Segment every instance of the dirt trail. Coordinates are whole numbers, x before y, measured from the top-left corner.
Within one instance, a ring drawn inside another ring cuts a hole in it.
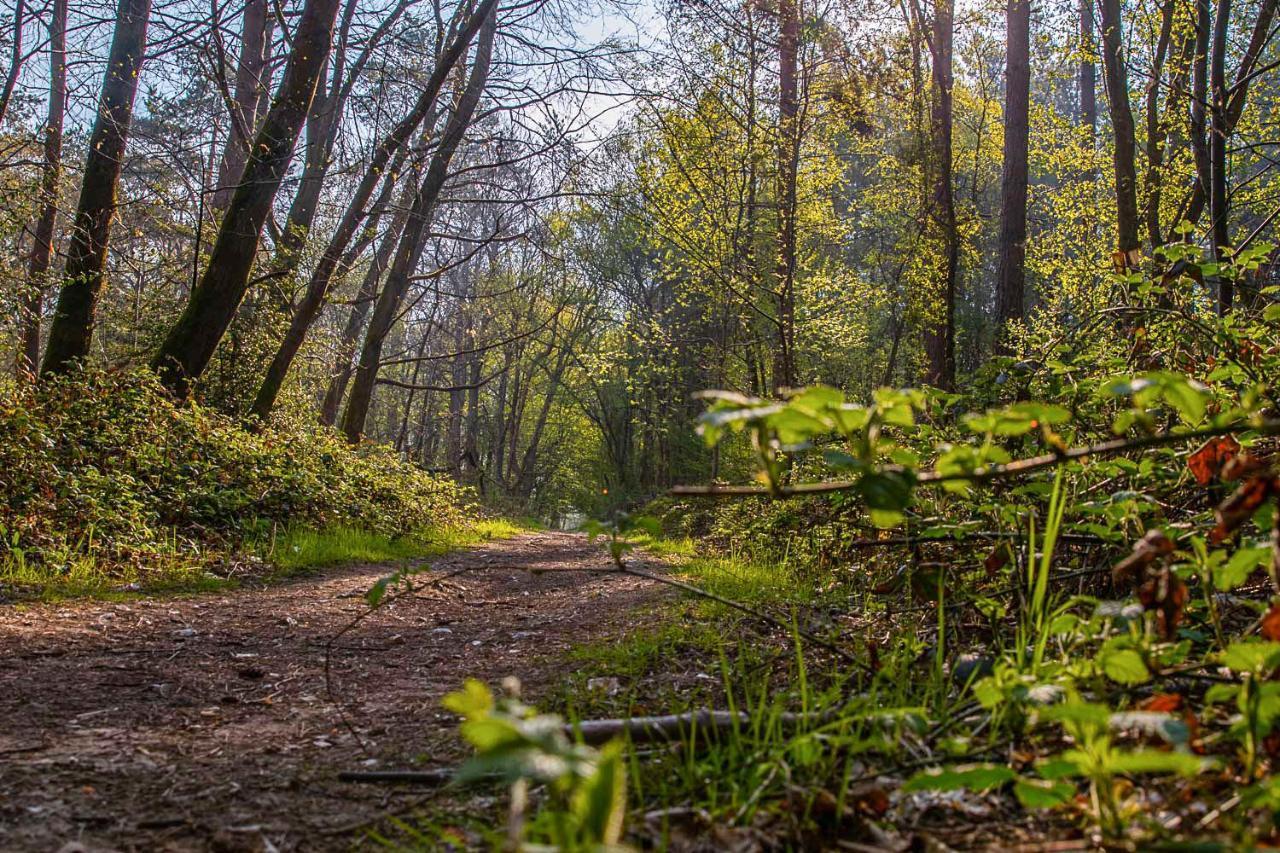
[[[404,766],[415,756],[432,767],[457,760],[455,722],[441,711],[440,697],[470,675],[493,682],[517,674],[535,697],[561,677],[563,652],[578,641],[622,631],[632,610],[662,593],[643,579],[554,570],[607,568],[607,556],[580,535],[538,532],[431,560],[432,576],[474,567],[437,588],[391,602],[342,638],[332,660],[334,688],[366,749],[345,728],[325,689],[322,654],[325,642],[365,608],[362,595],[389,566],[354,566],[274,588],[175,599],[0,609],[0,850],[104,850],[347,850],[355,827],[406,807],[424,792],[338,783],[335,773],[346,768]],[[501,569],[504,565],[547,569],[541,573]]]

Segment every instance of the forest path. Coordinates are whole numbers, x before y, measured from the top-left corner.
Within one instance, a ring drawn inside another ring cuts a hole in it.
[[[424,790],[338,783],[336,773],[346,768],[406,766],[415,755],[432,767],[459,760],[455,721],[441,709],[441,697],[471,675],[493,683],[508,675],[519,676],[535,699],[563,676],[566,651],[575,643],[624,631],[635,609],[662,596],[656,583],[623,575],[594,576],[578,570],[608,569],[608,555],[581,535],[533,532],[422,562],[423,578],[459,573],[440,585],[388,603],[339,640],[332,656],[333,691],[366,748],[346,728],[324,682],[325,643],[365,609],[363,593],[394,566],[362,565],[340,568],[275,587],[179,598],[0,608],[0,850],[348,850],[355,827],[410,806]]]

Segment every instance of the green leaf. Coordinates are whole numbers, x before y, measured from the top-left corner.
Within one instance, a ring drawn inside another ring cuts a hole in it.
[[[1054,808],[1072,800],[1077,792],[1076,786],[1068,782],[1021,778],[1015,783],[1014,792],[1021,805],[1027,808]]]
[[[1267,547],[1243,547],[1238,549],[1225,564],[1216,567],[1213,571],[1214,586],[1221,591],[1230,591],[1243,584],[1256,568],[1270,559],[1271,550]]]
[[[403,576],[401,572],[396,572],[379,579],[373,585],[365,594],[365,600],[369,607],[376,608],[383,600],[389,587],[400,580]]]
[[[499,748],[526,743],[526,739],[516,725],[508,719],[493,716],[472,717],[460,726],[461,735],[480,752],[490,752]]]
[[[576,798],[575,807],[582,829],[587,835],[587,841],[597,845],[613,845],[618,843],[621,837],[626,809],[626,775],[621,744],[614,742],[602,749],[595,771],[580,789]]]
[[[1224,665],[1236,672],[1256,674],[1267,674],[1280,663],[1280,643],[1247,640],[1233,643],[1222,653],[1221,660]]]
[[[1207,766],[1205,761],[1191,754],[1180,752],[1165,752],[1153,750],[1141,750],[1132,752],[1114,752],[1110,757],[1110,765],[1113,772],[1134,774],[1155,773],[1171,773],[1187,776],[1198,774]]]
[[[1017,773],[1007,766],[983,764],[922,771],[915,775],[904,784],[901,790],[907,793],[918,791],[945,791],[956,790],[985,791],[1004,784],[1017,778]]]
[[[903,510],[909,505],[914,484],[914,476],[905,472],[882,471],[865,473],[858,481],[858,490],[870,509],[899,511]]]
[[[1150,679],[1150,673],[1141,655],[1133,649],[1105,649],[1099,654],[1098,662],[1106,676],[1117,683],[1131,685],[1144,683]]]
[[[461,690],[448,693],[442,701],[445,708],[468,719],[479,718],[487,715],[492,709],[494,705],[493,695],[486,685],[475,679],[468,679]]]

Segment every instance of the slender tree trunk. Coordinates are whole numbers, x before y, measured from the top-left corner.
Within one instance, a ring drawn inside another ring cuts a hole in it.
[[[1081,55],[1078,72],[1080,123],[1088,129],[1091,143],[1096,145],[1097,120],[1096,71],[1095,57],[1097,48],[1095,42],[1093,0],[1079,0],[1080,51]]]
[[[1133,268],[1140,262],[1139,221],[1136,191],[1137,184],[1135,158],[1135,127],[1129,96],[1126,60],[1124,53],[1121,8],[1121,0],[1101,0],[1102,22],[1102,55],[1106,87],[1114,134],[1114,181],[1117,200],[1117,229],[1118,267]]]
[[[67,92],[65,35],[67,16],[67,0],[53,0],[49,30],[50,84],[47,121],[45,126],[39,212],[33,234],[33,246],[28,265],[26,291],[23,297],[20,342],[16,366],[19,378],[34,376],[39,363],[41,324],[46,280],[52,261],[62,168],[63,127]]]
[[[306,289],[262,383],[252,409],[254,416],[264,419],[268,416],[291,365],[324,303],[333,279],[343,274],[342,256],[368,213],[366,206],[373,191],[391,163],[390,174],[393,179],[406,158],[408,141],[418,126],[424,123],[429,131],[435,122],[430,118],[435,112],[440,90],[497,0],[485,0],[439,59],[427,84],[411,111],[378,145],[370,163],[308,282]],[[334,400],[332,412],[335,418],[339,400]],[[348,354],[343,366],[349,366],[351,358]],[[326,398],[325,412],[329,411]]]
[[[1163,244],[1160,216],[1165,137],[1161,115],[1160,88],[1164,83],[1163,70],[1171,39],[1175,5],[1174,0],[1165,0],[1161,13],[1161,23],[1146,92],[1146,142],[1147,164],[1145,187],[1145,216],[1148,239],[1153,251]]]
[[[150,0],[121,0],[94,126],[90,136],[77,211],[70,240],[62,285],[41,370],[42,375],[61,374],[88,355],[93,332],[97,300],[105,279],[108,245],[137,86],[145,52]]]
[[[165,385],[178,397],[186,397],[191,383],[201,377],[244,296],[263,227],[290,161],[330,47],[338,0],[307,0],[294,37],[294,45],[275,99],[254,142],[252,153],[218,232],[206,270],[182,314],[151,363]]]
[[[1225,63],[1232,0],[1218,0],[1214,26],[1214,35],[1210,65],[1211,98],[1210,103],[1209,166],[1210,190],[1211,248],[1214,259],[1220,263],[1226,260],[1230,253],[1227,153],[1227,144],[1231,131],[1227,125],[1227,110],[1229,95],[1226,82]],[[1218,313],[1223,316],[1230,311],[1234,297],[1234,285],[1230,276],[1216,276],[1218,284]]]
[[[796,386],[796,372],[794,354],[795,311],[797,178],[800,141],[797,59],[799,44],[800,19],[799,0],[779,0],[779,121],[777,202],[778,206],[777,291],[778,334],[774,362],[773,389],[776,396],[783,389]]]
[[[1194,224],[1199,221],[1211,193],[1211,153],[1208,138],[1209,122],[1206,116],[1206,105],[1210,102],[1209,69],[1210,40],[1218,38],[1213,31],[1208,0],[1197,0],[1197,36],[1193,69],[1191,112],[1191,142],[1196,164],[1196,176],[1184,218]],[[1242,56],[1226,101],[1225,115],[1222,122],[1224,151],[1240,119],[1262,54],[1273,36],[1271,27],[1277,11],[1278,0],[1265,0],[1259,6],[1249,42]]]
[[[475,57],[466,87],[449,120],[417,194],[388,275],[370,321],[344,415],[342,429],[348,440],[354,443],[362,436],[380,364],[383,343],[394,323],[398,310],[424,246],[424,234],[436,201],[448,177],[449,165],[471,121],[487,83],[496,26],[496,8],[486,18],[480,34]]]
[[[1030,0],[1007,0],[1006,97],[1003,157],[1001,221],[999,243],[999,276],[997,292],[997,334],[1002,337],[1009,322],[1022,319],[1024,311],[1026,216],[1027,203],[1030,65]],[[1000,351],[1007,352],[1007,346],[1000,346]]]
[[[26,20],[26,9],[25,0],[16,0],[14,10],[10,65],[0,89],[0,125],[7,115],[12,96],[14,90],[24,62],[23,45],[23,33]]]
[[[269,0],[247,0],[243,13],[240,51],[236,66],[235,88],[230,109],[230,126],[225,147],[219,165],[216,189],[211,195],[211,207],[224,211],[230,202],[248,159],[249,145],[255,134],[263,100],[269,82],[266,78],[271,49],[272,16],[269,11]]]
[[[944,256],[940,291],[942,315],[926,330],[925,346],[928,359],[926,382],[945,389],[953,388],[955,379],[955,327],[956,285],[959,251],[956,216],[954,204],[952,135],[953,123],[953,0],[936,0],[931,43],[933,99],[931,118],[931,131],[934,186],[931,214],[942,238]]]
[[[337,347],[334,368],[321,408],[321,423],[327,426],[334,426],[352,371],[352,362],[371,308],[378,294],[378,285],[383,273],[391,261],[407,220],[417,186],[416,176],[404,189],[399,199],[397,211],[382,238],[357,292]]]

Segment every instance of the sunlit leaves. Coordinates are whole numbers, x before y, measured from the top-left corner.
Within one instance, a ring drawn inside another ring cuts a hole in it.
[[[1130,378],[1115,379],[1104,387],[1106,392],[1117,397],[1129,397],[1136,409],[1145,409],[1159,402],[1165,403],[1177,412],[1186,424],[1193,426],[1200,424],[1204,419],[1209,399],[1208,389],[1201,383],[1180,374],[1164,371],[1154,371]]]

